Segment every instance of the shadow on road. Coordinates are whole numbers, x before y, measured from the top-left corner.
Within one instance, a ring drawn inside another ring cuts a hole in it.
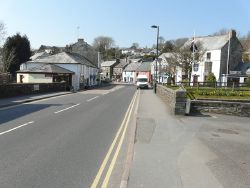
[[[7,122],[14,120],[32,113],[40,111],[46,108],[48,108],[52,106],[62,106],[62,104],[23,104],[25,105],[17,106],[12,108],[6,109],[0,109],[0,125]]]

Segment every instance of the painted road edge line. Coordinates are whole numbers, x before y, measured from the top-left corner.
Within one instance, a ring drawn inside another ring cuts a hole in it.
[[[79,103],[74,105],[61,110],[54,112],[55,114],[68,110],[77,106],[81,104]]]
[[[131,107],[132,107],[132,104],[135,99],[137,92],[136,92],[133,97],[127,110],[123,120],[119,129],[109,149],[103,161],[95,178],[91,186],[91,188],[96,188],[99,182],[103,172],[106,166],[112,152],[115,146],[119,136],[124,126],[128,115]]]
[[[28,122],[19,126],[16,127],[8,130],[0,133],[0,136],[13,131],[20,128],[28,125],[34,123],[34,121],[29,121],[31,122]]]
[[[126,120],[125,126],[124,128],[119,142],[114,155],[111,162],[106,175],[101,187],[103,188],[107,188],[108,187],[108,183],[110,178],[116,162],[121,148],[122,144],[124,140],[125,134],[129,124],[134,105],[136,100],[133,100],[132,106],[129,112],[129,114]]]
[[[96,96],[92,98],[87,100],[87,102],[89,102],[99,97],[100,96]]]

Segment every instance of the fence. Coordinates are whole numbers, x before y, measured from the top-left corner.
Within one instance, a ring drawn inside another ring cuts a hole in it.
[[[206,87],[213,88],[232,88],[230,89],[234,88],[236,89],[239,88],[243,88],[241,87],[248,89],[249,91],[250,87],[247,82],[242,83],[236,82],[195,82],[197,83],[189,82],[178,82],[174,84],[177,86],[178,86],[182,85],[186,87],[186,86],[191,87],[202,88]]]
[[[0,98],[12,97],[25,95],[42,93],[51,92],[62,91],[66,91],[66,83],[48,83],[30,84],[24,84],[26,83],[21,84],[17,83],[19,84],[1,84],[0,87]]]

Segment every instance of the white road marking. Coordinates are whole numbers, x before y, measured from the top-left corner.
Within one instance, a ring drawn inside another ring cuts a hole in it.
[[[61,110],[54,112],[55,114],[68,110],[77,106],[81,104],[79,102],[78,104],[71,106]]]
[[[99,97],[100,96],[95,96],[97,97],[94,97],[90,99],[87,100],[87,102],[89,102]]]
[[[211,117],[216,119],[218,117],[215,116],[213,116]]]
[[[105,93],[101,94],[104,95],[111,93],[109,92],[107,92]]]
[[[31,122],[28,122],[19,126],[16,127],[8,130],[0,133],[0,135],[4,135],[5,134],[13,131],[20,128],[28,125],[34,123],[34,121],[29,121]]]

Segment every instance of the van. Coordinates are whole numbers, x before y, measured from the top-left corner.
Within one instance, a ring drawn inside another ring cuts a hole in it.
[[[149,87],[149,81],[147,76],[145,75],[138,75],[137,78],[137,83],[136,81],[137,89],[140,88],[144,88],[148,89]]]

